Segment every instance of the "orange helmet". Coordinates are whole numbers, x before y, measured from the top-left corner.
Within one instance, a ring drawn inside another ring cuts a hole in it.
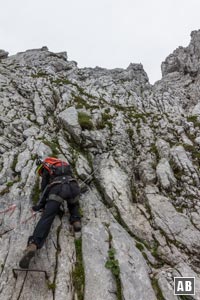
[[[38,166],[36,170],[37,173],[41,176],[42,176],[42,172],[44,168],[51,174],[53,174],[53,167],[56,166],[54,167],[65,165],[63,166],[69,165],[68,163],[61,160],[57,158],[52,157],[48,157],[44,159],[44,160],[40,158],[38,158],[36,163]]]

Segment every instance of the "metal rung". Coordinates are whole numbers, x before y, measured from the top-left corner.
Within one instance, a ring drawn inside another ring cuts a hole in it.
[[[47,272],[43,270],[33,269],[21,269],[15,268],[13,269],[12,269],[14,277],[17,278],[17,276],[16,271],[29,272],[38,272],[46,274],[45,275],[46,280],[48,280],[48,276]]]

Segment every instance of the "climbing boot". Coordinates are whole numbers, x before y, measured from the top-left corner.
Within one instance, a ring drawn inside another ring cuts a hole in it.
[[[75,233],[76,232],[82,231],[81,230],[81,222],[78,220],[72,223]]]
[[[33,243],[32,243],[28,245],[24,252],[24,254],[22,258],[19,263],[19,266],[24,269],[28,269],[29,267],[30,260],[32,259],[35,254],[36,250],[37,250],[37,246]]]

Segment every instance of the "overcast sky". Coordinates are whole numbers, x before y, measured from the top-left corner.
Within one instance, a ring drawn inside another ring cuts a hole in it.
[[[79,67],[93,67],[98,66],[108,68],[114,68],[118,67],[127,68],[130,62],[135,63],[142,63],[149,77],[151,83],[153,83],[161,78],[160,66],[162,61],[179,46],[186,46],[189,44],[191,31],[200,29],[200,0],[97,0],[66,0],[0,0],[0,48],[8,51],[12,54],[34,48],[39,48],[46,45],[50,51],[56,52],[67,51],[69,60],[73,60],[77,61]]]

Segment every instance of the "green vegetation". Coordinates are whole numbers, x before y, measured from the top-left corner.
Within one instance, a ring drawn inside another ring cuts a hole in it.
[[[144,248],[143,244],[136,242],[136,246],[138,249],[139,250],[142,252],[143,250],[144,252]]]
[[[50,147],[52,151],[52,156],[56,157],[58,156],[60,152],[58,150],[59,145],[58,144],[57,140],[53,141],[49,142],[51,141],[43,140],[43,143]]]
[[[56,284],[54,282],[52,283],[48,281],[47,284],[48,288],[53,291],[55,291],[56,287]]]
[[[159,244],[155,239],[154,241],[154,245],[151,250],[152,255],[156,258],[159,259],[158,250]]]
[[[127,115],[128,118],[132,120],[133,119],[135,119],[139,121],[141,118],[144,124],[145,123],[147,122],[146,117],[150,116],[149,115],[148,113],[137,113],[134,111],[129,111]]]
[[[7,193],[9,193],[9,187],[7,187],[0,192],[0,196],[2,196]]]
[[[53,83],[58,84],[56,85],[60,85],[67,84],[65,85],[71,84],[71,81],[67,80],[69,79],[62,78],[61,79],[57,79],[50,81]]]
[[[181,207],[177,207],[175,206],[176,211],[179,213],[183,213],[184,206],[183,208],[183,206]]]
[[[75,95],[73,92],[72,96],[73,94],[73,98],[76,103],[76,108],[79,109],[86,107],[84,108],[89,109],[91,108],[91,107],[86,100],[85,100],[79,95]]]
[[[76,256],[76,260],[75,267],[72,274],[73,281],[76,293],[77,293],[78,299],[79,300],[83,300],[84,298],[84,291],[85,277],[83,264],[82,255],[82,241],[81,239],[77,239],[75,240]]]
[[[132,182],[131,188],[131,192],[132,198],[133,203],[137,203],[138,201],[138,196],[139,196],[136,186],[136,184]]]
[[[200,154],[199,150],[195,148],[196,147],[191,145],[185,144],[183,144],[184,149],[189,152],[191,153],[193,159],[198,161],[199,164],[200,162]]]
[[[132,140],[133,136],[134,136],[134,132],[132,128],[128,128],[126,131],[128,135],[130,140]]]
[[[36,74],[31,74],[31,77],[34,78],[39,78],[48,76],[45,72],[41,71],[40,71]]]
[[[120,275],[120,270],[118,260],[115,259],[115,250],[114,248],[110,248],[108,251],[108,258],[105,265],[106,268],[110,269],[115,278],[116,282],[117,292],[117,300],[121,300],[122,298],[121,283],[119,275]],[[109,238],[112,239],[111,235],[109,233]]]
[[[11,167],[12,171],[15,172],[15,168],[17,164],[18,160],[17,158],[18,156],[19,155],[15,154],[13,160]]]
[[[200,127],[200,122],[198,120],[198,116],[194,116],[196,115],[192,116],[188,116],[187,119],[188,122],[192,122],[194,125],[194,127]]]
[[[102,121],[106,123],[107,121],[108,123],[108,120],[112,119],[112,116],[107,113],[108,112],[104,112],[103,114],[102,112]]]
[[[110,269],[113,274],[114,275],[118,277],[120,272],[118,260],[115,259],[115,250],[114,248],[110,248],[108,252],[108,260],[106,262],[105,267],[109,269]]]
[[[152,286],[156,294],[157,300],[165,300],[164,296],[163,295],[158,283],[158,279],[154,278],[152,280]]]
[[[72,93],[73,99],[74,100],[76,104],[76,108],[79,109],[83,108],[90,109],[99,109],[99,106],[97,105],[93,105],[89,104],[85,99],[84,100],[82,96],[74,94],[75,93]],[[89,95],[90,94],[84,93],[82,94],[89,98],[93,97]]]
[[[151,144],[150,152],[155,154],[156,158],[159,159],[159,154],[157,149],[156,144]]]
[[[108,111],[109,113],[109,109],[110,108],[106,109],[104,113],[103,112],[101,116],[101,120],[97,125],[97,129],[104,129],[106,126],[107,125],[111,131],[112,129],[112,122],[109,121],[113,118],[111,117],[113,116],[109,115]]]
[[[82,129],[82,130],[89,129],[87,130],[92,130],[94,127],[91,119],[91,115],[90,117],[87,113],[83,112],[78,112],[78,120],[80,125]]]
[[[11,187],[14,183],[14,181],[11,181],[6,183],[7,187]]]

